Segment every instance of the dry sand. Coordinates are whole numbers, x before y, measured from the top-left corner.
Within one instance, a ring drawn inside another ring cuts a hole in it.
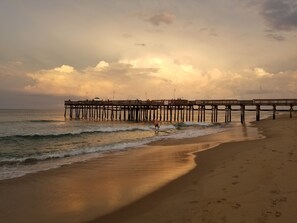
[[[150,195],[138,201],[111,214],[95,220],[92,222],[155,222],[175,222],[179,223],[186,222],[202,222],[217,223],[221,222],[248,223],[255,222],[259,223],[270,222],[292,223],[297,222],[297,147],[297,118],[291,118],[277,117],[277,120],[264,120],[256,123],[267,138],[254,141],[236,142],[223,144],[215,148],[196,154],[197,166],[190,172]]]
[[[10,223],[43,222],[114,222],[263,222],[296,222],[297,216],[295,205],[297,201],[297,173],[295,169],[297,165],[297,119],[281,118],[275,120],[264,120],[257,123],[258,128],[262,129],[267,138],[250,141],[225,143],[212,149],[197,153],[194,161],[192,152],[205,149],[220,143],[237,140],[246,140],[255,137],[256,129],[243,127],[214,135],[184,140],[174,140],[156,143],[152,146],[82,163],[75,164],[52,170],[29,175],[19,178],[0,182],[0,222]],[[102,217],[97,217],[119,208],[120,209]]]

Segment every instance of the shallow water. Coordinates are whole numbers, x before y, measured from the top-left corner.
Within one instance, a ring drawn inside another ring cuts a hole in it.
[[[216,133],[226,129],[227,125],[214,125],[207,123],[162,123],[159,132],[155,132],[153,123],[141,123],[114,121],[116,122],[106,121],[71,120],[65,120],[63,116],[63,111],[49,110],[0,110],[0,180],[22,176],[29,173],[55,168],[67,164],[83,161],[115,152],[124,151],[131,148],[141,147],[151,142],[171,138],[180,139]]]

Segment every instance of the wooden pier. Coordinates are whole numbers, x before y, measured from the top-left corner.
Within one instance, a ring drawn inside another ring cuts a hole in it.
[[[218,122],[218,113],[223,111],[225,115],[224,119],[226,123],[232,121],[232,112],[240,112],[240,117],[241,123],[245,123],[246,116],[246,112],[254,112],[256,121],[260,120],[261,111],[271,112],[272,118],[275,119],[277,112],[288,112],[291,118],[294,112],[296,112],[297,103],[297,99],[264,99],[242,100],[230,99],[232,100],[190,100],[179,99],[175,100],[103,100],[65,101],[65,110],[64,117],[72,119],[106,120],[116,121],[114,120],[142,122],[155,121],[153,120],[172,122],[183,122],[187,121],[194,122],[206,122],[206,111],[210,116],[210,122],[214,123]]]

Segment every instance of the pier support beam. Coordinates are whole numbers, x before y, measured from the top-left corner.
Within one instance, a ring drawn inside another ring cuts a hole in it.
[[[241,123],[244,124],[245,122],[245,105],[241,105]]]
[[[273,105],[273,119],[277,118],[276,117],[276,105]]]
[[[231,122],[231,105],[226,105],[225,108],[225,123],[227,123]]]
[[[260,121],[260,105],[256,105],[256,121]]]
[[[71,105],[70,110],[70,119],[72,119],[73,115],[73,109]]]
[[[217,105],[213,105],[211,111],[212,109],[211,114],[211,122],[213,123],[217,123],[218,117],[218,106]]]
[[[200,107],[199,105],[198,112],[198,122],[205,122],[205,105],[201,105]]]

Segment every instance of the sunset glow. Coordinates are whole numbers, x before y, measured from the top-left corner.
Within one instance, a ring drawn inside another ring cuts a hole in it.
[[[237,1],[227,0],[218,2],[214,1],[148,1],[88,1],[64,0],[57,4],[51,1],[40,1],[30,0],[25,2],[3,0],[0,4],[1,17],[0,26],[2,35],[0,43],[0,98],[2,107],[18,107],[24,98],[33,97],[37,100],[43,100],[47,95],[55,99],[56,103],[48,105],[52,107],[62,106],[61,98],[90,99],[94,97],[125,99],[143,99],[147,97],[152,99],[173,98],[173,92],[176,88],[176,97],[191,99],[226,98],[236,98],[249,99],[258,97],[269,98],[296,98],[297,56],[297,8],[293,0],[283,0]],[[32,101],[28,100],[29,108]]]

